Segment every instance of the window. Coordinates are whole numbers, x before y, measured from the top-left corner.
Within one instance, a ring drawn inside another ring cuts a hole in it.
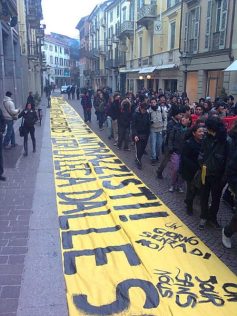
[[[227,21],[227,13],[228,5],[227,0],[218,0],[217,2],[216,21],[216,32],[219,32],[219,48],[224,48],[225,46],[226,29]]]
[[[50,56],[50,64],[53,64],[53,56]]]
[[[212,4],[212,0],[208,0],[207,12],[206,21],[206,27],[205,42],[205,46],[204,44],[205,49],[209,49],[210,40],[211,24],[211,20]]]
[[[44,49],[47,50],[48,49],[48,45],[46,44],[44,44]]]
[[[122,12],[122,22],[126,21],[126,7],[123,7]]]
[[[111,9],[110,14],[110,22],[113,22],[113,11]]]
[[[57,52],[57,46],[55,44],[55,52]]]
[[[179,0],[167,0],[167,9],[179,3],[181,1]]]
[[[55,57],[55,64],[58,64],[58,57]]]
[[[139,37],[139,58],[143,57],[142,56],[142,37]]]
[[[137,5],[139,10],[141,8],[146,4],[144,2],[146,1],[143,0],[138,0]]]
[[[176,22],[174,21],[175,22],[171,22],[170,25],[170,49],[174,49],[175,47],[175,38],[176,26]]]
[[[53,46],[51,45],[49,45],[49,50],[52,51],[53,51]]]
[[[62,53],[62,47],[59,47],[59,52]]]
[[[60,66],[63,66],[63,58],[60,58]]]
[[[119,13],[120,9],[119,4],[117,7],[117,17],[119,17]]]
[[[188,46],[188,51],[191,53],[197,53],[198,49],[199,33],[199,29],[200,11],[200,7],[196,7],[195,9],[191,10],[189,14],[188,33],[188,39],[189,41]]]

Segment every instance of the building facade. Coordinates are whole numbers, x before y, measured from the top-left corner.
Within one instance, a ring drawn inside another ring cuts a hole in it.
[[[83,61],[83,70],[81,74],[85,75],[81,80],[95,88],[106,86],[111,87],[113,91],[120,90],[123,94],[126,90],[136,92],[143,88],[157,91],[160,87],[164,91],[172,93],[177,92],[181,93],[186,91],[191,101],[196,101],[202,96],[209,96],[213,99],[217,96],[224,93],[237,95],[236,72],[229,73],[224,71],[236,57],[237,45],[236,23],[237,11],[236,0],[112,0],[96,6],[89,16],[80,21],[84,36],[80,60]]]
[[[39,34],[38,30],[41,28],[40,23],[42,16],[41,0],[34,1],[34,13],[32,10],[32,1],[28,0],[23,1],[15,0],[0,0],[0,16],[1,20],[0,27],[0,55],[1,59],[0,68],[0,94],[2,99],[6,91],[8,90],[12,91],[15,102],[17,106],[22,106],[25,102],[29,91],[41,94],[41,79],[42,75],[41,66],[41,59],[39,39],[43,37],[43,31]],[[34,43],[39,46],[33,46]],[[24,79],[28,77],[28,81]]]
[[[209,96],[213,99],[224,92],[235,95],[237,94],[236,79],[236,74],[228,73],[223,71],[236,57],[236,36],[234,30],[236,30],[236,19],[237,15],[236,0],[185,0],[182,4],[182,23],[180,49],[181,53],[185,53],[191,54],[191,63],[187,68],[187,92],[191,100],[196,100],[203,96]],[[183,66],[180,70],[184,70]]]
[[[71,83],[70,76],[70,54],[69,47],[65,43],[54,38],[53,36],[46,34],[44,40],[43,53],[45,58],[46,66],[46,70],[44,73],[44,77],[43,81],[45,86],[54,84],[58,87],[64,85],[68,85]]]

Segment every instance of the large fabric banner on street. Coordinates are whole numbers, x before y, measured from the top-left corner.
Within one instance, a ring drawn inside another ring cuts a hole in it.
[[[51,119],[51,131],[57,200],[60,229],[63,267],[66,285],[69,315],[129,315],[190,316],[194,315],[227,316],[237,315],[237,278],[193,232],[179,220],[165,204],[119,159],[84,122],[72,107],[61,98],[52,98]]]

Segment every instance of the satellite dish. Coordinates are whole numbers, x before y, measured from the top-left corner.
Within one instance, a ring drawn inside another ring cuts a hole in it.
[[[126,44],[119,44],[118,48],[120,52],[127,52],[128,50],[128,48]]]

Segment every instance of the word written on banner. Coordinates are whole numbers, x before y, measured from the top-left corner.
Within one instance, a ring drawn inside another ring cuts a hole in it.
[[[51,112],[51,131],[57,200],[60,229],[63,267],[66,283],[69,314],[73,315],[185,315],[235,315],[237,298],[237,278],[171,211],[91,130],[69,104],[59,98],[53,98]]]

